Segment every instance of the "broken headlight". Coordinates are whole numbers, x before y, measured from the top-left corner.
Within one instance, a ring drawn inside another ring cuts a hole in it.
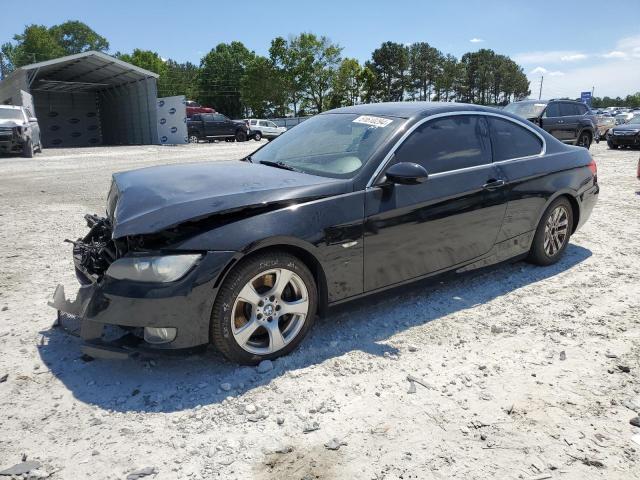
[[[122,280],[128,280],[144,282],[171,282],[179,279],[185,275],[197,262],[201,258],[201,254],[182,254],[178,255],[135,257],[125,257],[117,260],[110,265],[106,273],[109,277]]]

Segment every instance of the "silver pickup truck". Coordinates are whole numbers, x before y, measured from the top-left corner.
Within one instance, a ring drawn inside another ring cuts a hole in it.
[[[5,105],[0,105],[0,153],[20,153],[25,157],[32,158],[36,151],[41,151],[42,147],[41,143],[40,130],[37,120],[27,108],[19,106]]]

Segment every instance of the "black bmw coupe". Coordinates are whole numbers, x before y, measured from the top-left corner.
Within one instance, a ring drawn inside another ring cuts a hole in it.
[[[336,304],[451,270],[462,272],[521,257],[544,267],[560,260],[572,234],[588,219],[598,197],[597,168],[587,149],[566,145],[531,123],[499,110],[467,104],[410,102],[363,105],[337,109],[312,117],[240,161],[160,166],[114,174],[105,217],[86,215],[90,233],[74,243],[73,256],[80,289],[74,301],[67,300],[62,287],[57,287],[51,306],[80,317],[84,353],[93,356],[122,357],[137,349],[180,349],[211,343],[232,361],[250,365],[289,353],[303,340],[317,314]],[[102,336],[105,325],[122,327],[124,336],[109,342]]]

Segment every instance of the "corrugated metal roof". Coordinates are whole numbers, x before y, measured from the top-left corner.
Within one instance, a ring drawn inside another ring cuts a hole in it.
[[[23,66],[15,71],[21,70],[27,72],[32,90],[79,91],[98,90],[137,81],[148,78],[159,78],[158,74],[141,68],[103,53],[95,51],[89,51],[78,54]]]

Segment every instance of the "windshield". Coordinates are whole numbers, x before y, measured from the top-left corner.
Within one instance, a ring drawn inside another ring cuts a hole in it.
[[[636,115],[627,122],[629,124],[640,124],[640,115]]]
[[[21,110],[17,109],[4,108],[0,108],[0,119],[11,120],[24,120],[22,114]]]
[[[524,118],[530,118],[539,117],[547,105],[545,103],[525,102],[516,102],[508,104],[504,107],[504,111],[518,115]]]
[[[347,114],[322,114],[309,119],[282,134],[252,155],[251,159],[255,164],[262,161],[280,163],[306,173],[337,178],[352,178],[366,164],[377,149],[401,125],[401,119],[367,115]]]

